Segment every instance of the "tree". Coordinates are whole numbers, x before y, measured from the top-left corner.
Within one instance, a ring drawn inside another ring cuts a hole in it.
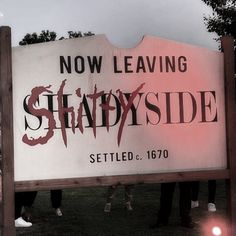
[[[204,17],[204,20],[208,31],[217,33],[219,36],[223,36],[228,35],[233,37],[234,39],[234,44],[235,60],[236,58],[236,1],[234,0],[201,0],[213,9],[213,15],[208,17]],[[219,39],[220,38],[216,39],[218,41]]]
[[[204,2],[213,9],[213,16],[205,17],[204,18],[205,23],[209,32],[215,32],[220,36],[229,35],[233,37],[236,41],[236,5],[235,0],[201,0]]]
[[[29,33],[25,35],[23,39],[19,42],[19,45],[25,45],[39,43],[53,41],[57,40],[57,35],[54,31],[44,30],[43,29],[39,35],[36,33],[29,34]],[[75,38],[89,36],[95,35],[93,33],[89,31],[85,33],[83,33],[80,31],[68,31],[68,38]],[[62,37],[58,39],[58,40],[67,39],[63,37]]]

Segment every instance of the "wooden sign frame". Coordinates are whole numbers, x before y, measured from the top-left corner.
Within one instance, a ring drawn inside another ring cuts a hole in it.
[[[2,235],[15,235],[14,216],[14,194],[15,190],[14,185],[14,161],[13,138],[13,121],[12,98],[12,64],[11,41],[11,31],[9,27],[0,27],[0,93],[1,101],[0,105],[1,117],[1,127],[2,141],[1,145],[2,155],[2,205],[2,215],[1,219],[2,227]]]
[[[10,27],[4,26],[0,28],[0,93],[1,98],[0,102],[1,110],[2,154],[2,213],[1,222],[3,235],[15,235],[14,216],[14,193],[18,191],[25,191],[57,189],[71,188],[89,186],[105,186],[117,184],[129,184],[152,183],[172,182],[183,181],[197,181],[215,179],[223,179],[227,180],[227,193],[228,213],[231,225],[231,230],[230,235],[236,235],[236,175],[233,174],[236,172],[236,124],[235,120],[236,116],[236,98],[234,74],[234,63],[233,42],[232,38],[226,37],[222,38],[222,46],[224,53],[225,87],[226,128],[227,148],[227,161],[228,165],[227,169],[223,170],[196,171],[186,172],[165,173],[153,174],[131,175],[79,178],[50,180],[30,181],[14,181],[14,177],[13,122],[12,89],[12,62],[11,39],[11,31]]]

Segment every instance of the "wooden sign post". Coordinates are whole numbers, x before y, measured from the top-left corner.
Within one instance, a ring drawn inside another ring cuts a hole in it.
[[[222,40],[222,47],[224,54],[224,61],[225,83],[225,90],[226,112],[226,124],[227,152],[228,166],[230,173],[229,179],[227,179],[227,194],[228,212],[230,220],[231,226],[231,236],[236,235],[236,174],[235,176],[236,170],[236,121],[235,123],[236,115],[236,90],[235,83],[234,60],[234,46],[233,39],[229,37],[224,37]]]
[[[14,155],[13,132],[13,122],[12,89],[12,59],[11,36],[11,31],[9,27],[0,27],[0,94],[1,98],[0,100],[1,122],[2,144],[1,142],[2,158],[2,223],[2,232],[4,236],[11,235],[15,235],[14,214],[14,191],[15,193],[14,184]]]
[[[233,47],[232,39],[226,37],[222,41],[224,56],[225,83],[220,79],[223,74],[222,55],[219,53],[153,37],[146,37],[139,47],[129,50],[114,48],[104,36],[70,40],[17,48],[12,51],[10,27],[0,27],[0,79],[2,130],[2,177],[3,183],[2,220],[3,236],[14,235],[14,192],[21,191],[41,190],[87,186],[105,186],[119,184],[153,183],[217,179],[226,179],[228,183],[228,207],[231,224],[231,236],[236,235],[236,166],[236,108]],[[82,108],[77,108],[78,104],[83,105],[88,124],[82,124]],[[184,141],[173,135],[181,135],[184,129]],[[96,120],[96,108],[100,109],[100,117]],[[99,96],[103,102],[100,107],[96,104]],[[71,116],[71,124],[65,118],[68,112]],[[162,112],[159,99],[167,108]],[[108,112],[116,110],[115,115],[109,117]],[[38,100],[42,92],[47,93],[40,97],[47,101]],[[129,112],[130,124],[125,123]],[[204,158],[195,150],[203,151]],[[171,104],[177,96],[177,104]],[[43,108],[38,105],[48,106],[48,110]],[[211,145],[206,146],[208,140],[211,140]],[[67,103],[72,96],[70,107]],[[14,78],[12,79],[12,60]],[[78,102],[72,98],[83,99]],[[58,107],[53,107],[54,100]],[[187,106],[192,107],[188,113]],[[31,165],[37,166],[36,171]],[[23,80],[26,86],[21,86]],[[64,158],[70,157],[70,162]],[[199,63],[195,67],[195,60]],[[183,145],[187,141],[190,145]],[[93,148],[86,148],[88,144]],[[185,146],[183,150],[178,147]],[[109,103],[113,98],[113,104]],[[113,123],[109,124],[109,118]],[[210,127],[207,123],[213,123]]]

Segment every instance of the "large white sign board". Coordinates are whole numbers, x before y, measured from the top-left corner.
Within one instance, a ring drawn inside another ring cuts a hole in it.
[[[224,105],[223,54],[206,49],[149,36],[145,36],[143,40],[135,49],[119,49],[110,44],[104,35],[95,36],[19,47],[13,49],[13,94],[15,177],[15,181],[28,180],[59,179],[65,178],[155,173],[182,171],[220,169],[226,168],[225,109]]]

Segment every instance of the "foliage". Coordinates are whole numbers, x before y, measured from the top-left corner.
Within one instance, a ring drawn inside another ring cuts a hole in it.
[[[223,36],[228,35],[233,37],[234,39],[234,44],[236,48],[236,4],[235,0],[201,0],[213,9],[213,15],[208,17],[204,17],[204,20],[206,24],[208,32],[216,32],[219,36]]]
[[[19,43],[19,45],[25,45],[39,43],[53,41],[57,40],[57,34],[53,31],[46,30],[42,30],[40,34],[39,35],[36,33],[35,32],[31,34],[29,33],[27,33],[24,37]],[[68,38],[75,38],[94,35],[93,33],[89,31],[85,33],[83,33],[80,31],[68,31]],[[60,40],[65,39],[67,38],[62,37],[58,39]]]

